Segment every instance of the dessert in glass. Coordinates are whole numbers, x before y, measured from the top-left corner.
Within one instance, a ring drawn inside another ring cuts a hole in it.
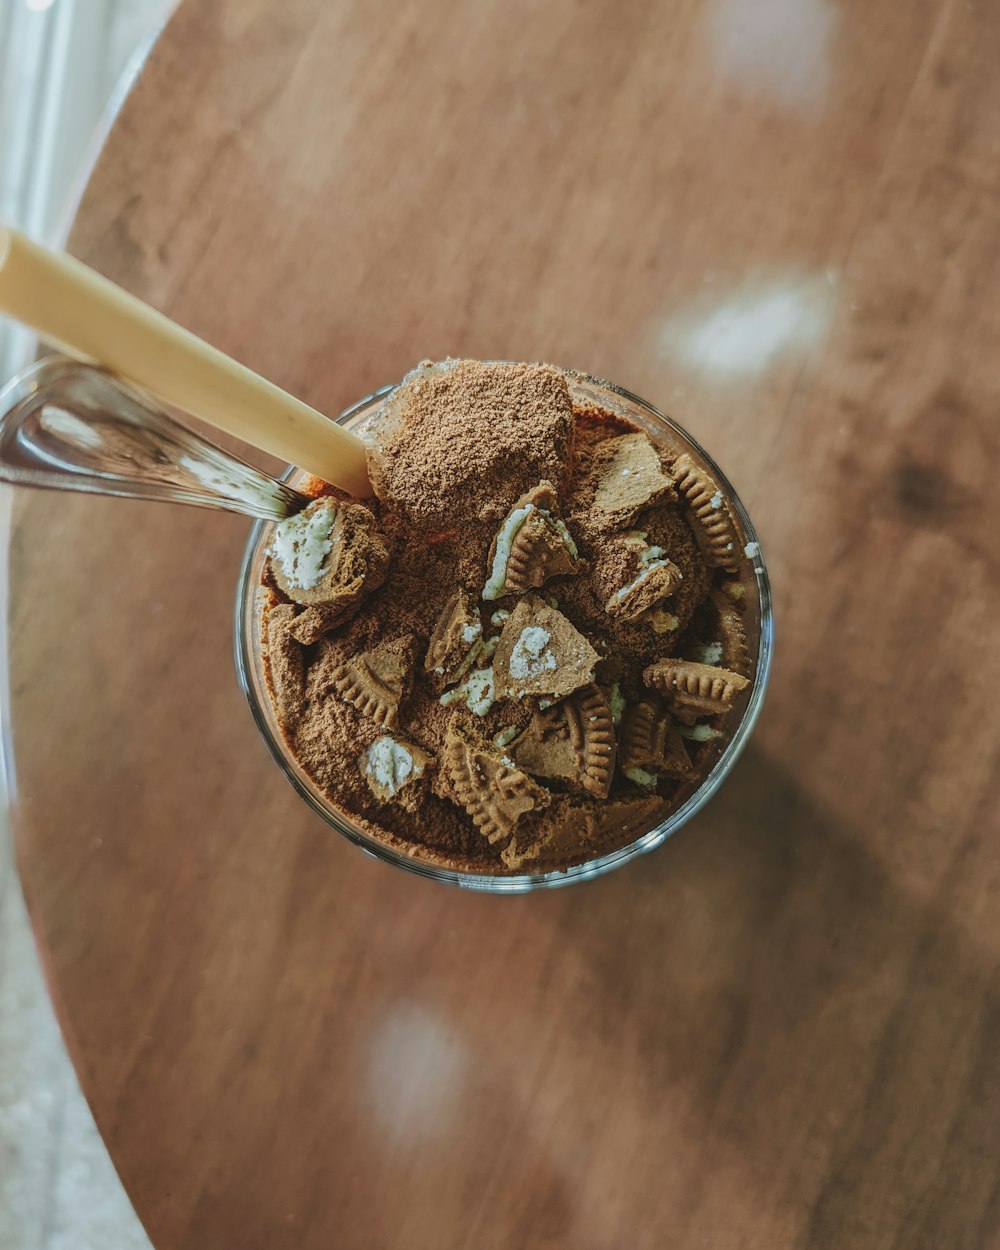
[[[361,401],[339,419],[367,441],[374,499],[356,500],[320,480],[290,471],[289,481],[314,501],[285,522],[256,524],[244,559],[237,609],[237,665],[257,723],[279,764],[302,795],[329,824],[378,857],[434,878],[504,893],[592,877],[655,847],[702,806],[730,770],[759,712],[769,670],[772,632],[768,579],[756,537],[740,501],[719,469],[684,431],[639,398],[609,383],[549,365],[449,360],[418,365],[402,382]]]

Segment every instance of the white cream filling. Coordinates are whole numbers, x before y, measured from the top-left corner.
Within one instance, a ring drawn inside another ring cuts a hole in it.
[[[392,797],[413,777],[418,777],[423,770],[406,748],[389,736],[383,736],[370,746],[367,754],[366,773]]]
[[[324,563],[332,548],[332,530],[336,514],[335,509],[324,506],[319,508],[309,507],[276,525],[271,551],[289,584],[308,590],[314,588],[321,579]]]
[[[644,582],[655,569],[662,567],[667,563],[664,559],[654,560],[654,561],[643,568],[634,580],[615,592],[615,597],[618,601],[622,599],[633,591]]]
[[[614,683],[611,689],[610,696],[610,704],[612,721],[614,726],[618,726],[622,719],[626,706],[626,700],[622,694],[618,683]]]
[[[442,695],[438,702],[444,706],[463,701],[471,712],[480,716],[485,716],[495,703],[495,680],[493,667],[476,669],[467,678],[465,682]]]
[[[723,644],[720,642],[713,642],[702,646],[699,650],[699,662],[711,666],[718,666],[722,658],[723,652]]]
[[[497,733],[494,737],[494,742],[497,747],[502,749],[510,744],[518,736],[518,730],[516,726],[510,726]]]
[[[541,511],[548,521],[554,526],[574,559],[578,558],[578,549],[564,521],[560,519],[552,517],[549,511],[542,509]]]
[[[652,787],[656,785],[657,777],[640,767],[636,767],[631,769],[625,770],[624,774],[627,778],[640,785],[647,787]]]
[[[681,737],[692,741],[703,742],[714,740],[723,736],[721,732],[706,724],[698,724],[693,726],[677,725],[677,731]]]
[[[625,545],[634,551],[638,551],[640,556],[640,562],[642,566],[649,566],[658,561],[662,563],[666,553],[662,547],[648,544],[648,531],[632,530],[625,535]]]
[[[554,671],[557,667],[556,656],[547,648],[551,636],[548,631],[538,626],[527,626],[522,632],[513,648],[509,665],[509,670],[512,677],[519,681],[536,678],[546,671]]]
[[[483,590],[482,598],[487,601],[492,601],[502,596],[504,587],[507,567],[513,542],[523,523],[534,509],[534,505],[529,504],[522,508],[514,509],[505,520],[497,537],[496,549],[490,576]]]
[[[495,700],[495,688],[494,669],[490,667],[479,669],[469,675],[465,683],[467,688],[466,703],[469,709],[477,715],[484,716],[491,708]]]

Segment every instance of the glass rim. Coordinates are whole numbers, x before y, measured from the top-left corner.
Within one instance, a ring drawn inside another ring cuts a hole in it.
[[[687,430],[646,400],[623,387],[585,372],[559,367],[570,382],[608,391],[668,427],[675,436],[702,458],[725,493],[748,543],[756,544],[753,566],[759,605],[759,642],[751,689],[739,721],[714,763],[691,794],[657,825],[624,846],[568,868],[507,875],[474,872],[435,864],[405,853],[356,828],[316,789],[305,784],[294,767],[294,760],[268,710],[268,696],[254,663],[261,658],[252,626],[259,585],[253,574],[265,527],[274,523],[260,519],[253,524],[240,566],[234,621],[234,658],[238,678],[254,720],[272,756],[301,798],[331,827],[370,856],[426,878],[485,893],[518,894],[539,888],[558,888],[600,876],[659,847],[697,813],[718,790],[742,752],[759,717],[771,673],[774,630],[770,581],[757,533],[742,502],[725,473]],[[402,383],[398,382],[382,387],[352,404],[335,418],[338,424],[348,425],[367,409],[387,399]],[[280,480],[288,481],[297,470],[288,465]]]

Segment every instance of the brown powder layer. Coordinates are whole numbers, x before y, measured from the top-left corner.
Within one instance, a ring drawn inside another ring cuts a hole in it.
[[[404,853],[444,867],[495,874],[562,869],[625,845],[664,816],[693,790],[696,780],[662,776],[652,791],[615,771],[607,800],[580,794],[570,779],[540,778],[553,799],[545,809],[526,814],[509,843],[488,841],[458,802],[441,761],[446,734],[457,709],[490,743],[503,731],[525,732],[539,708],[537,699],[499,700],[481,717],[459,704],[440,705],[441,682],[423,670],[428,644],[443,609],[460,586],[480,608],[483,639],[499,638],[503,624],[490,623],[495,611],[512,611],[519,596],[481,602],[497,527],[520,496],[544,479],[561,484],[559,504],[584,564],[582,573],[548,579],[541,591],[599,653],[595,680],[606,698],[615,684],[630,703],[650,697],[642,672],[664,657],[688,656],[714,641],[720,617],[707,596],[725,577],[707,566],[682,504],[659,502],[631,522],[682,571],[682,585],[663,607],[678,623],[667,632],[607,615],[607,598],[637,574],[641,555],[620,530],[602,533],[583,523],[578,509],[595,451],[606,439],[634,430],[630,423],[600,409],[582,408],[565,418],[565,378],[556,370],[459,362],[442,377],[422,381],[394,414],[413,442],[387,440],[376,485],[388,498],[370,504],[392,553],[389,576],[345,625],[296,654],[290,630],[295,609],[269,588],[272,611],[270,678],[287,741],[301,765],[331,802],[372,836]],[[435,762],[408,810],[400,802],[377,803],[357,761],[387,729],[338,696],[334,677],[352,656],[409,635],[416,639],[415,681],[398,712],[392,735],[422,748]],[[703,771],[720,750],[720,740],[684,743],[695,770]],[[499,423],[502,455],[491,444],[482,421]],[[669,448],[659,448],[668,465]]]
[[[263,617],[265,626],[262,644],[267,657],[271,696],[278,722],[286,733],[293,733],[302,713],[305,701],[306,665],[304,649],[292,636],[291,632],[296,616],[294,605],[282,601],[275,591],[262,587],[261,592],[268,602]]]
[[[412,523],[424,529],[442,529],[474,518],[496,523],[520,496],[546,478],[559,489],[569,466],[573,424],[572,404],[564,375],[552,367],[459,360],[437,365],[426,362],[410,373],[392,399],[387,419],[379,431],[370,465],[375,492]]]

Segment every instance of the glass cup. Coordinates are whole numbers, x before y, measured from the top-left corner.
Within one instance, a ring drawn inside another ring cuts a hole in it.
[[[697,813],[720,786],[746,744],[761,709],[771,667],[773,628],[769,581],[759,545],[752,559],[741,563],[748,647],[753,662],[752,679],[726,720],[731,729],[716,758],[665,820],[620,848],[564,870],[498,875],[443,867],[414,855],[408,855],[377,840],[325,797],[286,747],[267,690],[259,641],[261,622],[261,576],[275,523],[258,520],[251,533],[239,577],[235,621],[235,660],[239,678],[255,721],[276,762],[303,799],[333,828],[374,857],[426,877],[470,889],[495,893],[518,893],[541,887],[558,887],[602,875],[656,848]],[[576,405],[595,405],[629,420],[657,445],[685,451],[711,474],[728,500],[742,545],[757,544],[756,534],[741,502],[719,467],[683,429],[644,400],[608,382],[569,370],[565,376]],[[391,385],[356,403],[338,418],[339,423],[361,435],[378,420],[385,402],[397,387]],[[283,479],[294,487],[305,475],[290,469]]]

